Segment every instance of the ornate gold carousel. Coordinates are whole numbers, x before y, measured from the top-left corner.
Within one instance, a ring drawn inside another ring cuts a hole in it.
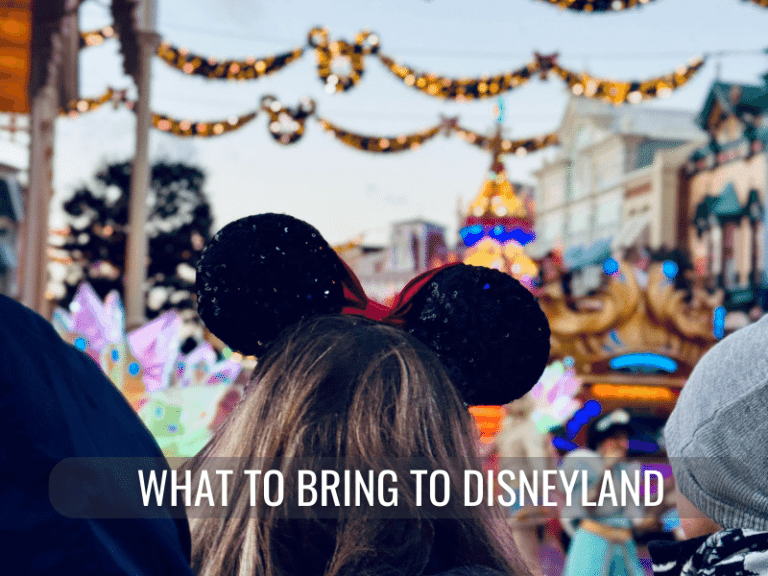
[[[552,333],[552,359],[560,359],[572,366],[583,383],[583,397],[600,401],[604,411],[619,407],[631,407],[633,411],[660,417],[668,415],[696,363],[721,335],[719,326],[722,294],[710,295],[700,289],[682,290],[675,287],[676,265],[671,261],[651,263],[647,271],[639,271],[629,264],[613,260],[602,287],[590,295],[574,300],[566,296],[560,278],[554,277],[540,288],[539,301],[549,320]]]

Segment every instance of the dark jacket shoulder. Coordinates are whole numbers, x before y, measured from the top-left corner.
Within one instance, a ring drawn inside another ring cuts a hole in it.
[[[0,295],[0,459],[0,510],[0,538],[6,551],[3,557],[4,572],[18,574],[100,574],[133,574],[138,575],[189,574],[190,536],[186,519],[175,520],[169,512],[165,517],[123,520],[67,518],[54,509],[49,496],[49,477],[57,464],[68,458],[145,457],[164,462],[155,441],[118,390],[89,357],[63,341],[45,319],[11,299]]]

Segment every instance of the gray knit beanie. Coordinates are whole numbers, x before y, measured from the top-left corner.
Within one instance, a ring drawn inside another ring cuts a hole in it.
[[[737,331],[716,345],[700,360],[682,391],[676,406],[665,427],[667,450],[679,490],[689,500],[705,515],[724,528],[746,528],[768,531],[768,315],[756,323]]]

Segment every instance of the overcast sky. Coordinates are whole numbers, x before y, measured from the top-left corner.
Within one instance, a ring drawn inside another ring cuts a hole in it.
[[[698,111],[719,68],[723,80],[754,82],[768,69],[768,57],[753,53],[767,46],[768,10],[741,0],[657,0],[640,9],[605,15],[588,15],[562,11],[534,0],[159,0],[159,31],[164,39],[193,52],[223,59],[276,54],[305,44],[308,30],[317,25],[329,26],[332,38],[352,40],[357,31],[367,27],[380,35],[382,52],[414,67],[450,76],[475,76],[514,69],[530,60],[533,51],[559,52],[562,65],[603,77],[638,79],[664,74],[700,54],[725,50],[751,52],[712,59],[694,79],[668,99],[651,105]],[[419,216],[442,224],[455,233],[459,201],[465,206],[478,191],[490,163],[489,155],[459,139],[439,137],[415,151],[384,155],[359,152],[331,139],[310,119],[303,139],[290,146],[280,146],[270,136],[263,115],[237,132],[211,139],[180,138],[154,131],[151,136],[152,157],[188,161],[204,169],[218,227],[244,215],[269,211],[290,213],[315,225],[331,243],[340,243],[364,233],[368,242],[385,241],[391,222]],[[253,110],[263,94],[272,94],[293,107],[303,95],[315,98],[319,114],[350,131],[384,136],[420,130],[436,123],[440,114],[455,115],[471,130],[492,131],[494,100],[447,104],[405,86],[373,58],[367,58],[365,74],[357,87],[345,93],[328,95],[316,74],[314,52],[306,52],[301,61],[259,81],[231,82],[188,77],[155,58],[153,65],[152,109],[161,114],[198,120],[219,120]],[[134,144],[132,112],[105,107],[98,111],[58,122],[55,158],[56,205],[106,162],[130,159]],[[505,135],[520,139],[557,129],[569,95],[563,82],[554,77],[546,81],[537,80],[506,94]],[[81,51],[81,95],[97,96],[109,86],[132,89],[132,81],[122,74],[116,41]],[[108,0],[87,0],[80,8],[82,30],[110,24]],[[531,172],[551,150],[522,159],[510,156],[506,166],[512,178],[533,183]]]

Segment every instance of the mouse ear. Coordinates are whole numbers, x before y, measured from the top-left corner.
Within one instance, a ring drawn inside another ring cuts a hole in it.
[[[466,403],[470,405],[502,405],[521,397],[533,388],[544,371],[550,353],[550,331],[547,319],[532,294],[514,278],[497,270],[467,265],[456,265],[440,271],[412,297],[410,307],[404,316],[405,329],[431,349],[441,360]]]
[[[278,214],[260,214],[240,219],[222,228],[206,246],[197,266],[197,301],[198,311],[207,328],[231,348],[244,354],[259,356],[287,328],[306,318],[319,315],[340,313],[344,304],[343,280],[347,273],[338,256],[313,226],[290,216]]]

